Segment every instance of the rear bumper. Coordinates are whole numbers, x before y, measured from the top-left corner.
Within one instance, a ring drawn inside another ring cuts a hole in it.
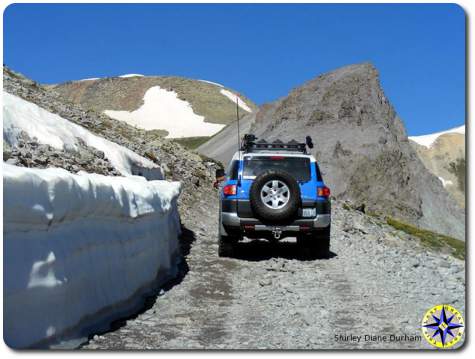
[[[322,229],[328,227],[331,222],[331,214],[318,214],[315,218],[303,219],[297,219],[290,223],[284,225],[266,224],[263,223],[257,219],[253,218],[240,218],[237,213],[227,212],[222,212],[221,218],[223,226],[228,227],[239,228],[246,225],[254,225],[254,231],[272,231],[277,227],[286,232],[300,232],[302,227],[307,227],[313,229]]]
[[[250,219],[255,218],[254,214],[252,210],[251,205],[249,200],[223,199],[221,203],[223,213],[237,213],[238,217],[242,219]],[[315,208],[317,214],[331,214],[331,200],[303,200],[302,203],[302,208]],[[298,217],[301,217],[301,213],[299,210]]]
[[[331,221],[331,200],[321,201],[304,201],[301,208],[316,208],[316,216],[313,218],[303,218],[301,209],[297,214],[297,219],[291,220],[284,223],[269,223],[255,218],[248,200],[236,200],[224,199],[221,201],[220,216],[220,234],[240,237],[244,236],[250,238],[276,238],[295,237],[300,234],[309,233],[323,230],[329,228]]]

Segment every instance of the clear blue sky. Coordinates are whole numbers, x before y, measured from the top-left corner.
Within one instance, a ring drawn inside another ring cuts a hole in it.
[[[349,64],[370,61],[379,69],[384,90],[412,135],[434,132],[463,124],[465,120],[465,13],[457,5],[246,5],[171,5],[149,4],[137,5],[65,4],[18,4],[9,6],[4,13],[4,64],[42,83],[54,83],[90,77],[101,77],[132,73],[151,75],[176,75],[220,82],[243,93],[260,104],[285,96],[291,89],[321,73]]]

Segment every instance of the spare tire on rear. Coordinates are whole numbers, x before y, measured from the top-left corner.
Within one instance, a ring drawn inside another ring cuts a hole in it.
[[[256,217],[264,221],[279,222],[289,220],[295,216],[301,204],[300,192],[300,188],[296,179],[290,174],[286,172],[275,170],[270,170],[261,173],[255,179],[250,190],[250,199],[251,207]]]

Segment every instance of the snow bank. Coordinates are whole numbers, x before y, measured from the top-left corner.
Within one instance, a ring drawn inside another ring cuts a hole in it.
[[[419,144],[428,148],[430,148],[440,135],[451,133],[465,134],[465,125],[464,125],[462,126],[445,131],[435,133],[426,135],[418,136],[413,136],[407,137],[411,140]]]
[[[89,146],[104,152],[105,156],[122,175],[140,174],[149,179],[162,179],[163,175],[161,169],[158,165],[126,148],[96,135],[86,129],[21,98],[4,92],[3,121],[3,139],[12,146],[17,143],[20,132],[25,131],[31,138],[36,137],[40,143],[46,144],[61,150],[77,150],[78,138],[82,140]]]
[[[141,305],[145,294],[154,285],[160,285],[175,274],[178,255],[179,218],[176,203],[180,190],[179,182],[147,181],[142,177],[107,177],[102,175],[82,173],[75,175],[61,169],[30,169],[13,166],[3,163],[4,204],[4,339],[10,347],[18,348],[46,346],[52,341],[76,338],[90,334],[93,330]]]
[[[221,94],[222,94],[235,103],[237,102],[237,95],[236,95],[229,91],[224,89],[222,89],[220,90]],[[239,100],[238,105],[243,109],[248,112],[252,112],[252,110],[240,97]]]
[[[225,125],[204,122],[204,117],[194,113],[192,108],[189,103],[178,98],[176,92],[162,89],[158,86],[154,86],[147,90],[144,96],[144,104],[138,109],[132,112],[107,110],[103,112],[112,118],[126,122],[131,125],[147,130],[162,129],[168,131],[168,138],[175,138],[199,136],[210,136],[220,131]]]

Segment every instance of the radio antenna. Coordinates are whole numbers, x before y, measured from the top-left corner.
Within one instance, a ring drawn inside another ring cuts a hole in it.
[[[240,160],[240,132],[239,115],[239,97],[240,96],[236,95],[236,107],[237,125],[237,137],[238,135],[237,142],[238,146],[239,158]]]

